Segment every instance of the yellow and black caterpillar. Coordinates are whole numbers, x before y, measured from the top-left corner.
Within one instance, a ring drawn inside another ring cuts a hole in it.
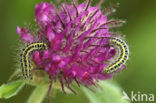
[[[121,66],[125,64],[128,59],[129,55],[129,50],[128,45],[125,43],[126,42],[118,38],[112,37],[110,37],[109,40],[109,45],[115,47],[117,47],[119,49],[120,55],[118,59],[116,59],[118,60],[114,62],[107,66],[103,71],[105,73],[112,73],[118,70]]]
[[[43,50],[48,49],[48,47],[46,43],[40,42],[35,42],[33,43],[32,43],[28,45],[22,50],[21,57],[21,65],[22,73],[25,78],[29,78],[32,79],[32,74],[31,70],[33,69],[32,66],[31,62],[29,58],[30,58],[30,54],[35,51],[38,50]]]

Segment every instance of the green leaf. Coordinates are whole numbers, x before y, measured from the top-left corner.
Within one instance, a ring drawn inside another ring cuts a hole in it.
[[[103,82],[101,81],[98,83],[100,87],[98,87],[94,89],[96,91],[94,92],[85,87],[82,87],[82,89],[88,98],[90,99],[91,103],[130,103],[130,102],[123,99],[121,98],[123,97],[121,88],[119,88],[119,86],[115,83],[111,81],[105,81]]]
[[[22,80],[17,80],[19,81],[15,81],[7,84],[3,84],[0,88],[0,98],[8,99],[9,98],[16,95],[22,88],[24,86],[25,82]]]
[[[48,89],[48,85],[44,84],[40,84],[42,85],[38,85],[32,93],[29,98],[27,102],[28,103],[42,103],[42,102],[44,99],[47,93]]]

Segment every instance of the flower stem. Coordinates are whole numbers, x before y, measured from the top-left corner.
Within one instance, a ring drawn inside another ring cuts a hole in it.
[[[42,103],[42,102],[44,99],[47,93],[48,89],[48,85],[44,84],[40,85],[38,85],[32,93],[29,98],[27,102],[28,103]]]

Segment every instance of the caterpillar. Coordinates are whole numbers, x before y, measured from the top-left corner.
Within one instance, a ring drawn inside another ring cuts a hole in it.
[[[128,45],[125,43],[126,42],[118,38],[112,37],[110,37],[109,40],[109,45],[115,47],[117,47],[119,49],[120,53],[120,57],[114,62],[106,67],[107,68],[102,71],[105,73],[112,73],[118,70],[118,68],[119,68],[123,65],[125,64],[128,59],[129,54],[129,50]]]
[[[29,78],[32,79],[32,75],[31,70],[33,69],[32,65],[30,61],[30,54],[35,51],[38,50],[44,50],[48,49],[48,47],[46,43],[40,42],[34,42],[28,45],[22,50],[21,57],[21,65],[22,73],[25,78]]]

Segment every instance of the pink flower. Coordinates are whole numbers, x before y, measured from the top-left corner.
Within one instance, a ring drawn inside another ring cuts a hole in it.
[[[104,37],[112,37],[110,30],[111,27],[116,27],[115,23],[120,23],[120,21],[107,21],[107,17],[111,12],[109,9],[103,12],[102,12],[98,6],[94,7],[90,5],[90,0],[87,4],[81,3],[83,4],[78,5],[74,3],[72,4],[68,4],[64,3],[60,5],[60,9],[56,11],[55,5],[45,2],[35,6],[35,15],[36,23],[38,24],[39,28],[37,36],[35,38],[23,28],[24,29],[17,28],[17,34],[21,34],[21,40],[27,43],[37,41],[45,42],[49,45],[49,49],[42,52],[36,51],[33,55],[33,60],[38,68],[43,68],[52,80],[59,79],[61,85],[64,92],[64,85],[72,90],[69,86],[75,80],[78,85],[82,84],[86,86],[95,85],[98,80],[103,80],[108,79],[113,77],[114,73],[107,74],[102,72],[104,68],[108,65],[107,62],[115,56],[117,50],[114,48],[109,46],[108,38],[101,38]],[[91,38],[95,36],[97,38]]]

